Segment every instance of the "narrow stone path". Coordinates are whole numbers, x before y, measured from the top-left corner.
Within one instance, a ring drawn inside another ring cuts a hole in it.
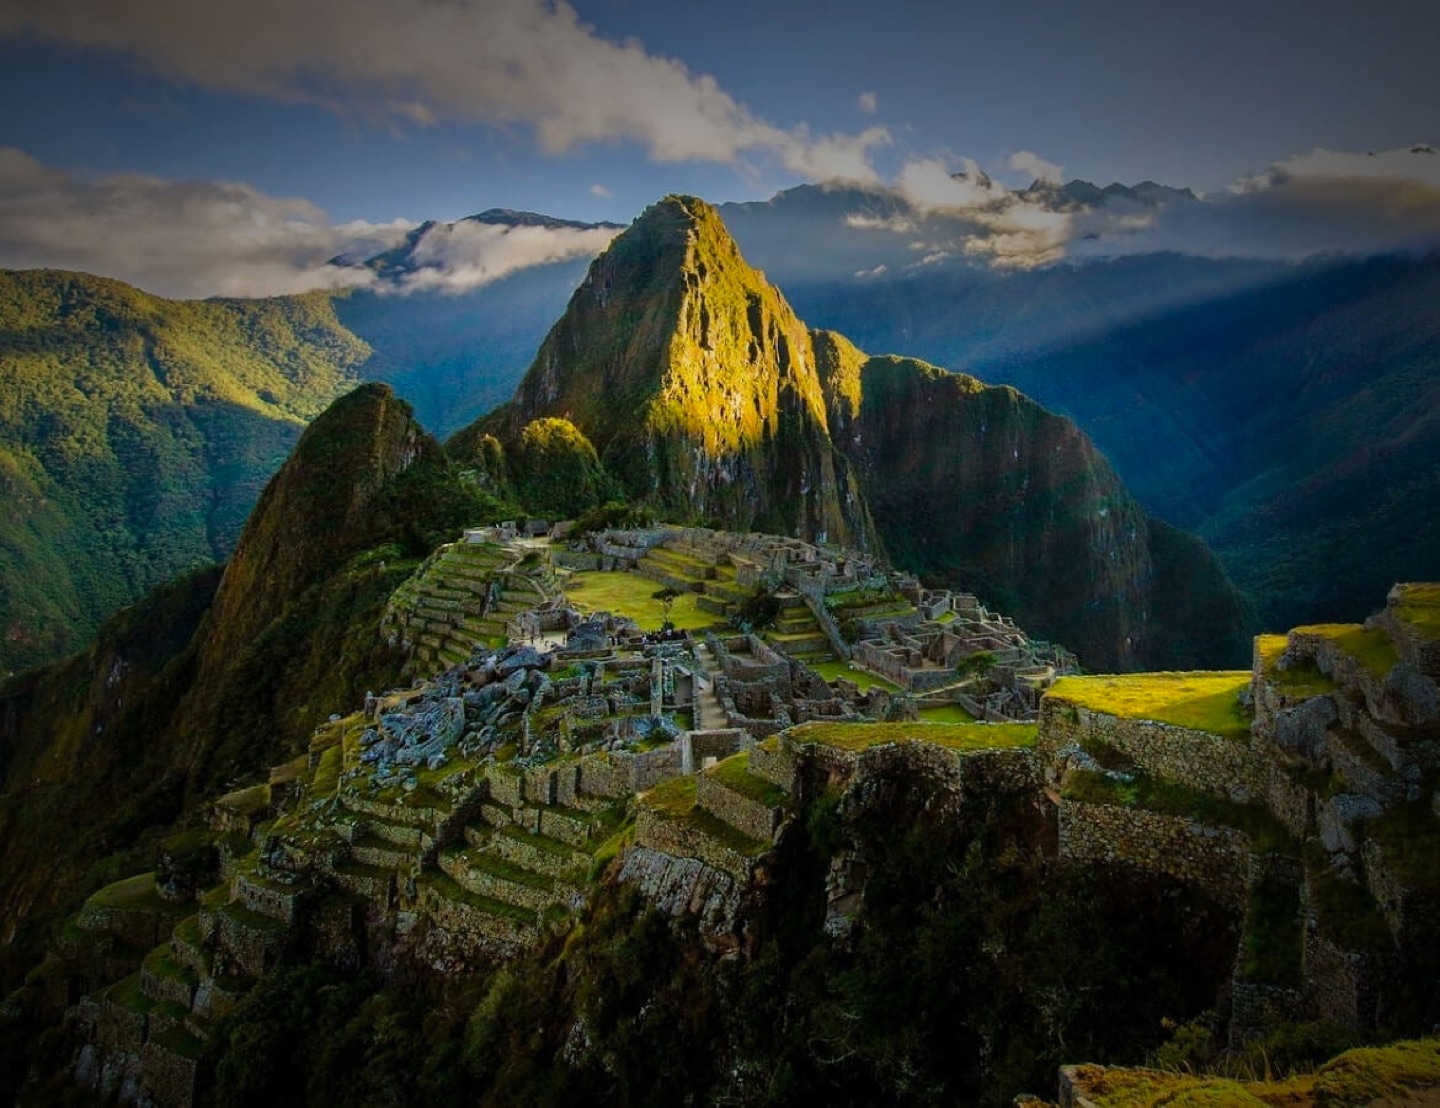
[[[694,718],[695,730],[705,730],[723,728],[727,722],[724,710],[715,692],[714,679],[719,670],[709,646],[702,643],[696,647],[696,656],[703,670],[696,695]]]

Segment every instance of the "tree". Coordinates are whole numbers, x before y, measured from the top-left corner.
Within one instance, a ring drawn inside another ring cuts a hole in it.
[[[971,654],[959,662],[956,667],[956,676],[962,678],[973,676],[979,679],[984,679],[996,664],[996,658],[993,652],[981,650]]]
[[[662,610],[662,630],[667,632],[674,629],[670,619],[670,615],[674,604],[680,594],[675,588],[667,587],[652,593],[653,598],[661,602]]]

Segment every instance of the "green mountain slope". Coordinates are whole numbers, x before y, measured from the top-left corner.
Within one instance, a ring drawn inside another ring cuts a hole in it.
[[[395,684],[403,659],[377,633],[383,603],[431,547],[485,514],[485,502],[472,483],[464,481],[387,385],[367,384],[343,397],[312,423],[259,500],[223,576],[213,567],[168,584],[113,618],[86,652],[0,684],[0,945],[6,945],[0,975],[13,971],[34,948],[48,914],[104,881],[89,863],[109,853],[153,847],[154,837],[234,777],[294,756],[329,713],[358,704],[367,689]]]
[[[807,332],[777,289],[746,264],[714,209],[694,198],[672,197],[652,207],[596,261],[509,403],[454,437],[452,451],[523,485],[523,457],[540,421],[567,421],[577,457],[592,449],[606,473],[630,499],[645,501],[672,518],[710,521],[733,530],[757,529],[886,549],[896,564],[934,579],[976,590],[1035,630],[1065,643],[1094,668],[1238,663],[1245,656],[1244,612],[1223,573],[1198,540],[1169,530],[1159,533],[1078,427],[1008,388],[994,388],[910,359],[869,358],[836,334]],[[1198,634],[1179,614],[1199,607],[1212,616]]]
[[[256,301],[174,302],[154,297],[117,282],[69,272],[0,272],[0,486],[10,509],[0,519],[0,674],[78,648],[111,613],[184,568],[225,558],[265,481],[282,462],[304,425],[353,381],[370,350],[337,322],[329,298],[321,294]]]

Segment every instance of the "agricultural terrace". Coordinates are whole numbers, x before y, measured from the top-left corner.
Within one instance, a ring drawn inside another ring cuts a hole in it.
[[[1312,659],[1280,669],[1278,664],[1288,645],[1288,635],[1262,635],[1257,637],[1256,644],[1263,674],[1270,681],[1282,692],[1296,700],[1327,694],[1335,689],[1333,680],[1321,672]]]
[[[875,746],[899,742],[922,742],[958,751],[1028,748],[1035,744],[1037,729],[1035,724],[940,723],[920,722],[864,723],[810,721],[790,729],[786,734],[794,743],[814,743],[858,753]]]
[[[1250,729],[1239,698],[1252,679],[1250,671],[1195,671],[1096,676],[1066,676],[1057,681],[1045,697],[1121,718],[1156,721],[1231,738],[1243,738]]]
[[[1384,677],[1398,661],[1398,656],[1387,634],[1380,629],[1368,630],[1360,624],[1319,624],[1294,628],[1291,635],[1306,635],[1330,639],[1346,654],[1354,659],[1377,676]]]
[[[1402,585],[1400,598],[1394,605],[1395,614],[1401,619],[1410,624],[1428,638],[1440,640],[1440,583],[1412,583]]]

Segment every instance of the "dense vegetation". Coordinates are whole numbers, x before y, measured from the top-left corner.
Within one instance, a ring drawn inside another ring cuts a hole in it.
[[[0,687],[0,769],[0,915],[6,926],[2,984],[9,985],[38,946],[45,922],[141,856],[158,835],[233,780],[293,757],[330,712],[352,709],[368,689],[396,684],[404,658],[376,630],[385,599],[437,542],[454,538],[462,526],[494,517],[496,503],[459,473],[386,385],[365,385],[338,401],[306,430],[291,459],[272,480],[244,532],[223,578],[213,569],[184,578],[117,616],[85,654],[20,677]],[[89,867],[109,853],[102,872]]]
[[[225,559],[264,483],[285,458],[304,426],[353,380],[369,349],[337,322],[328,298],[320,294],[258,301],[172,302],[116,282],[67,272],[0,272],[0,488],[8,509],[0,519],[0,675],[83,646],[105,617],[183,569]]]

